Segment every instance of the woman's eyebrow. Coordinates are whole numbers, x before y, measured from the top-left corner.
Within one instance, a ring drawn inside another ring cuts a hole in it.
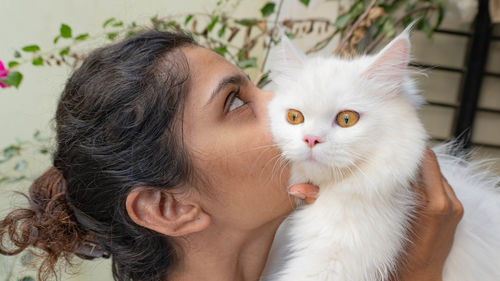
[[[208,101],[205,105],[204,107],[205,107],[211,103],[221,91],[223,88],[230,84],[242,86],[249,82],[249,78],[241,74],[235,74],[227,76],[220,80],[212,92]]]

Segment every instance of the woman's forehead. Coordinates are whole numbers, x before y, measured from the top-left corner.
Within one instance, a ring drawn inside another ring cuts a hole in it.
[[[241,70],[221,56],[211,50],[196,46],[192,46],[182,49],[187,59],[190,71],[190,94],[195,96],[199,99],[206,101],[208,100],[212,91],[220,81],[225,77],[236,74],[242,74]]]

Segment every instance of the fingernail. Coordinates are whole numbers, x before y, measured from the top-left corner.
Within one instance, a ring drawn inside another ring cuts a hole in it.
[[[292,191],[288,193],[293,196],[301,199],[305,199],[306,197],[306,195],[297,191]]]

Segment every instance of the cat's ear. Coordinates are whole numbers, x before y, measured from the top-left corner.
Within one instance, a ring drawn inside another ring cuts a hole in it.
[[[369,79],[375,79],[379,81],[382,81],[393,84],[400,84],[407,73],[409,64],[411,57],[410,50],[411,52],[411,45],[409,35],[411,27],[410,26],[394,39],[376,55],[368,67],[363,70],[362,77]]]
[[[297,73],[302,69],[307,58],[306,54],[294,45],[283,32],[280,32],[280,42],[272,48],[267,60],[266,69],[271,71],[270,76],[271,80],[277,85],[286,85],[292,80],[296,79]]]
[[[288,67],[293,68],[301,68],[303,65],[307,57],[305,53],[294,45],[291,41],[287,36],[283,34],[281,38],[281,40],[278,46],[281,50],[282,60],[284,60],[284,63],[288,65]]]

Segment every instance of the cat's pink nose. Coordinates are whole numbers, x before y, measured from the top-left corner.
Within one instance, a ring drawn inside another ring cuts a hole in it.
[[[304,140],[308,145],[311,149],[312,148],[317,144],[322,143],[322,139],[321,141],[320,137],[310,135],[306,135],[304,138]]]

